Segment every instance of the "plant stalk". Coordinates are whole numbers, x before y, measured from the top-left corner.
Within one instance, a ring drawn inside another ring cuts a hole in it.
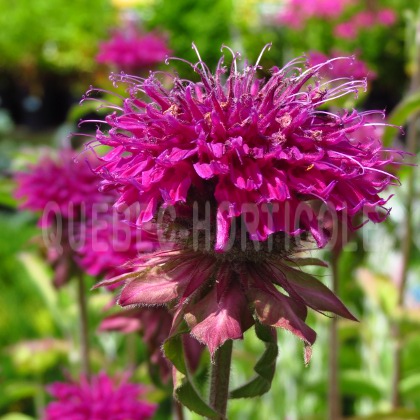
[[[341,419],[342,412],[340,391],[339,386],[339,351],[338,328],[338,317],[333,317],[330,324],[329,339],[328,372],[329,377],[328,384],[328,420],[337,420]],[[332,290],[334,294],[337,294],[339,280],[338,267],[340,251],[333,251],[332,252],[331,264],[332,276]]]
[[[226,414],[229,389],[229,384],[231,361],[233,343],[232,340],[227,340],[216,352],[214,356],[214,363],[212,366],[210,388],[210,396],[209,401],[212,408],[220,414],[218,420],[222,420],[226,419]]]
[[[174,409],[175,419],[178,420],[184,420],[184,414],[183,407],[181,403],[175,400],[174,401]]]
[[[90,380],[91,373],[89,357],[89,329],[87,307],[87,300],[84,282],[83,273],[79,272],[77,276],[78,288],[78,306],[79,312],[80,334],[80,342],[81,362],[82,372],[85,376],[87,380]]]

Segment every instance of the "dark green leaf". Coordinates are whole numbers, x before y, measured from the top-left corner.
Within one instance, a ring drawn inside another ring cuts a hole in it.
[[[174,397],[189,409],[201,415],[211,419],[220,418],[220,415],[211,408],[203,399],[199,394],[192,381],[188,371],[182,344],[182,334],[178,334],[171,337],[165,342],[163,347],[166,356],[172,363],[176,369],[176,373],[174,379]]]
[[[261,340],[265,343],[266,349],[262,356],[257,363],[254,368],[256,376],[244,385],[230,392],[230,398],[250,398],[262,395],[270,390],[276,367],[276,361],[278,353],[277,338],[276,332],[273,328],[265,326],[257,322],[255,325],[255,330],[258,337]]]

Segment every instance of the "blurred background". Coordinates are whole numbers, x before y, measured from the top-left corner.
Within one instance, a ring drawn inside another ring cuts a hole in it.
[[[166,55],[197,62],[197,57],[191,47],[193,41],[210,69],[214,69],[221,55],[220,48],[224,44],[241,53],[242,61],[255,62],[264,46],[271,42],[271,50],[265,52],[260,63],[265,69],[285,64],[293,58],[304,55],[315,64],[326,58],[353,55],[354,60],[329,74],[330,79],[341,77],[367,77],[368,89],[357,96],[338,100],[335,106],[385,110],[389,123],[404,127],[405,136],[397,129],[381,129],[385,146],[405,150],[413,154],[407,160],[415,162],[418,151],[418,123],[420,108],[420,9],[417,0],[88,0],[21,0],[14,2],[0,0],[0,233],[0,420],[42,419],[44,408],[51,398],[45,390],[47,384],[79,372],[77,285],[70,282],[59,288],[54,287],[55,267],[47,261],[40,245],[36,214],[18,209],[14,173],[37,161],[46,150],[81,146],[80,137],[69,139],[69,134],[95,128],[78,126],[80,118],[90,118],[99,104],[89,101],[79,106],[79,101],[92,84],[106,92],[114,89],[108,78],[110,72],[122,71],[144,77],[152,70],[176,71],[185,78],[196,78],[188,64],[174,60],[164,64]],[[417,235],[420,218],[418,168],[403,165],[398,173],[403,187],[390,191],[392,211],[387,221],[380,225],[369,224],[353,235],[343,249],[320,251],[320,257],[330,261],[330,268],[314,272],[335,290],[361,322],[355,323],[311,314],[308,323],[319,333],[310,367],[304,367],[301,345],[292,335],[280,332],[278,365],[271,392],[258,399],[231,401],[228,419],[337,420],[333,411],[338,409],[343,417],[355,419],[420,419],[420,240]],[[149,345],[142,331],[123,334],[117,331],[98,332],[110,297],[104,292],[88,292],[88,310],[93,371],[119,372],[130,366],[134,378],[147,386],[147,398],[159,405],[155,418],[172,418],[170,388],[151,374]],[[234,349],[233,384],[241,383],[252,374],[252,368],[262,351],[263,345],[250,333]],[[85,273],[85,285],[88,290],[97,279]],[[187,412],[184,418],[200,418]],[[331,397],[331,387],[340,391]]]

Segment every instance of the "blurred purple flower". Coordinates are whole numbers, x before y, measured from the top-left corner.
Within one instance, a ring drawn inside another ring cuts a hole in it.
[[[153,416],[157,405],[141,400],[144,389],[143,385],[134,384],[128,382],[126,377],[123,377],[118,381],[108,376],[104,372],[92,378],[90,383],[85,379],[81,378],[80,382],[67,382],[69,383],[58,382],[53,384],[48,387],[48,392],[57,400],[49,403],[46,409],[45,420],[144,420],[149,419]]]
[[[30,165],[26,171],[22,171],[15,174],[17,185],[15,193],[16,198],[24,200],[19,207],[39,214],[39,224],[43,231],[43,241],[41,249],[45,248],[47,259],[54,269],[54,275],[53,282],[56,287],[60,287],[68,281],[74,274],[77,261],[77,252],[86,239],[86,223],[92,223],[99,205],[109,208],[115,196],[111,194],[105,194],[100,192],[98,187],[99,179],[90,168],[98,163],[93,154],[86,154],[79,156],[77,152],[68,148],[57,151],[50,150],[40,160],[37,164]]]
[[[106,212],[98,215],[95,220],[88,220],[86,223],[85,240],[78,250],[76,259],[79,266],[92,276],[104,276],[108,278],[130,271],[129,262],[134,259],[141,253],[154,251],[158,245],[156,238],[146,230],[123,220],[123,215],[119,215],[109,206],[105,206]]]
[[[372,81],[376,76],[374,72],[370,70],[365,62],[355,57],[351,61],[339,59],[334,61],[328,66],[324,66],[320,72],[320,76],[333,80],[344,78],[351,78],[360,79],[367,78]],[[308,61],[310,66],[315,66],[320,65],[331,59],[337,58],[345,56],[345,53],[336,50],[329,56],[317,51],[311,51],[309,54]],[[362,130],[362,126],[361,128],[358,130]]]
[[[98,178],[86,161],[86,155],[79,158],[77,153],[71,149],[63,149],[56,153],[51,150],[44,155],[37,164],[30,165],[26,171],[22,171],[15,174],[17,185],[15,197],[24,200],[19,208],[41,213],[39,223],[41,227],[49,227],[57,216],[63,219],[78,221],[91,215],[93,206],[99,202],[104,202],[104,195],[98,189]],[[92,154],[89,165],[94,166],[97,162],[93,163]]]
[[[356,38],[361,31],[368,31],[377,26],[384,26],[388,27],[394,25],[397,20],[397,14],[391,9],[381,9],[375,12],[363,10],[353,15],[346,21],[338,24],[334,29],[334,34],[339,37],[351,40]]]
[[[350,22],[345,22],[338,24],[334,29],[334,34],[338,37],[351,40],[357,37],[358,32],[356,27]]]
[[[160,35],[156,33],[141,33],[133,24],[129,24],[123,29],[118,29],[114,30],[111,40],[100,43],[100,50],[97,56],[97,62],[115,66],[116,68],[130,72],[134,72],[148,68],[164,61],[166,57],[170,52],[167,45],[167,41]]]
[[[287,26],[290,26],[296,29],[301,28],[306,21],[311,18],[334,19],[340,16],[343,12],[347,5],[351,4],[353,0],[314,0],[310,1],[306,0],[288,0],[285,5],[278,18],[281,23]]]
[[[394,10],[390,9],[382,9],[378,11],[377,18],[378,22],[383,25],[386,26],[394,25],[396,23],[397,19],[397,15]]]

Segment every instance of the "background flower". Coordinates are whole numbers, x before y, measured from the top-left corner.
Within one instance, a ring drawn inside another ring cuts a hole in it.
[[[48,390],[52,397],[56,399],[47,406],[46,411],[45,420],[72,420],[76,419],[83,420],[143,420],[150,419],[153,415],[156,409],[155,405],[140,399],[144,391],[143,385],[129,383],[126,377],[122,377],[118,380],[110,377],[103,373],[92,378],[91,383],[82,378],[79,382],[70,382],[66,383],[60,382],[55,383],[49,386]]]

